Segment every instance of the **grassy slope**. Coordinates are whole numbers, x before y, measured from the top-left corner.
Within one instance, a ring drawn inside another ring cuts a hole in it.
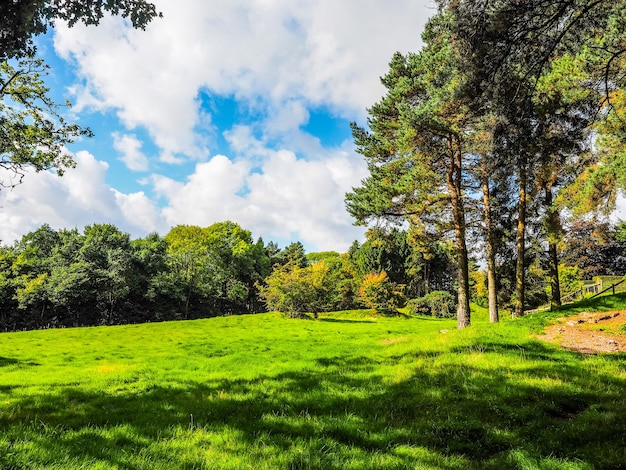
[[[556,312],[489,326],[482,311],[469,329],[457,332],[454,320],[418,319],[377,319],[354,313],[335,314],[319,320],[288,320],[272,314],[129,326],[56,330],[0,334],[0,468],[59,469],[91,468],[150,469],[202,468],[237,469],[318,468],[322,469],[485,468],[618,468],[626,462],[626,375],[624,355],[582,356],[532,339],[531,333],[540,329]],[[622,294],[568,311],[624,308],[626,295]]]

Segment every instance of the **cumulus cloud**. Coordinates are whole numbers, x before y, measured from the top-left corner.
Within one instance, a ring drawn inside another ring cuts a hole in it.
[[[84,87],[75,87],[78,109],[87,106],[114,108],[128,129],[144,125],[162,151],[162,160],[173,161],[182,154],[198,158],[207,157],[210,150],[198,137],[207,124],[200,118],[199,91],[236,98],[269,110],[277,119],[272,120],[272,125],[283,130],[296,128],[306,117],[306,106],[324,106],[345,117],[362,116],[365,109],[382,95],[378,77],[385,73],[390,58],[396,50],[415,50],[420,46],[419,33],[426,20],[434,11],[428,3],[409,0],[391,0],[384,2],[369,0],[268,1],[218,0],[208,3],[202,0],[181,0],[177,2],[156,2],[165,18],[152,22],[146,31],[133,31],[119,19],[106,18],[98,28],[57,26],[55,36],[55,48],[62,57],[74,61],[84,82]],[[291,108],[290,115],[295,119],[285,120],[284,108]]]
[[[50,172],[27,173],[23,184],[11,190],[3,190],[0,194],[0,203],[3,209],[0,213],[0,238],[3,244],[9,244],[45,223],[56,229],[67,228],[80,228],[95,223],[111,223],[135,236],[143,236],[151,231],[161,230],[165,227],[154,204],[142,193],[123,195],[106,184],[105,179],[109,164],[96,160],[89,152],[81,151],[76,154],[77,168],[68,170],[62,178]]]
[[[298,159],[293,152],[286,150],[273,151],[258,168],[252,168],[246,160],[232,160],[221,154],[196,165],[194,172],[181,182],[163,175],[153,175],[147,185],[165,202],[161,209],[143,191],[126,194],[114,189],[105,182],[109,165],[84,150],[76,154],[77,167],[68,171],[61,178],[49,172],[28,173],[22,186],[0,192],[0,202],[4,208],[0,213],[0,241],[9,244],[45,223],[55,228],[80,228],[95,223],[111,223],[135,237],[141,237],[154,231],[164,234],[173,226],[180,224],[207,226],[220,221],[231,220],[252,231],[254,235],[286,244],[291,240],[300,240],[312,250],[316,249],[345,251],[353,239],[361,239],[364,230],[354,227],[343,206],[343,195],[350,189],[351,175],[364,176],[365,170],[361,162],[354,159],[346,149],[338,148],[329,153],[324,159],[313,161]]]
[[[308,161],[296,158],[293,152],[285,150],[276,151],[265,160],[261,168],[251,172],[249,166],[243,161],[234,162],[224,156],[216,156],[208,162],[197,164],[195,171],[184,184],[158,174],[153,177],[154,188],[167,202],[162,214],[169,225],[185,224],[208,225],[218,221],[232,220],[269,240],[281,240],[298,239],[314,249],[332,249],[345,252],[352,240],[362,238],[362,230],[354,227],[343,206],[343,196],[350,188],[351,179],[345,175],[364,175],[364,169],[350,157],[348,152],[339,149],[322,161]]]
[[[112,135],[114,140],[113,147],[121,154],[120,158],[129,169],[133,171],[145,171],[149,168],[148,159],[141,151],[142,144],[141,141],[131,134],[127,135],[122,135],[115,131]]]

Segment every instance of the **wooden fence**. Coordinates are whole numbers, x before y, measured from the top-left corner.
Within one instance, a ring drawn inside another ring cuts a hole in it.
[[[563,305],[587,298],[593,298],[611,290],[612,294],[618,292],[626,291],[626,278],[622,276],[597,276],[593,278],[592,283],[585,284],[582,288],[567,294],[561,297],[561,304]],[[548,304],[534,309],[527,310],[523,311],[525,315],[545,311],[551,310],[551,305]]]

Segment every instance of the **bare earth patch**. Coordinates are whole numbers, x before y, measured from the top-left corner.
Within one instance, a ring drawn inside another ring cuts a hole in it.
[[[405,342],[409,339],[406,337],[395,337],[397,338],[392,338],[386,339],[381,341],[381,344],[386,345],[398,343],[403,342]]]
[[[620,329],[626,322],[626,311],[615,311],[611,312],[584,312],[577,315],[558,319],[558,323],[547,328],[542,336],[538,334],[537,338],[543,340],[559,344],[568,349],[587,354],[622,352],[626,352],[626,335],[619,333]]]

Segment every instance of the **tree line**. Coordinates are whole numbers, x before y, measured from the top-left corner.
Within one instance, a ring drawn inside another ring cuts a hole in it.
[[[372,232],[366,242],[353,244],[348,253],[327,252],[306,254],[301,242],[293,242],[281,250],[274,242],[254,241],[250,232],[229,220],[204,227],[181,225],[174,227],[164,237],[154,232],[144,238],[134,239],[111,224],[95,224],[88,226],[81,232],[76,229],[54,230],[47,224],[25,235],[11,246],[0,246],[0,330],[9,330],[88,325],[103,325],[196,318],[267,311],[267,307],[296,316],[306,313],[375,306],[358,292],[368,275],[384,273],[386,284],[405,295],[416,296],[433,288],[449,288],[451,284],[448,257],[441,248],[426,259],[423,251],[414,250],[407,241],[407,232],[394,231],[390,234]],[[422,273],[417,276],[409,259],[421,257]],[[399,299],[393,306],[402,304]]]
[[[582,0],[527,1],[440,0],[438,13],[429,20],[422,37],[424,46],[418,53],[395,54],[382,81],[388,92],[370,108],[367,126],[352,125],[356,147],[368,164],[369,176],[346,196],[347,208],[359,224],[383,227],[406,223],[414,237],[449,241],[454,244],[459,329],[470,325],[471,261],[475,256],[486,268],[488,303],[491,321],[498,321],[501,305],[511,303],[516,317],[543,300],[533,285],[539,265],[549,276],[551,305],[560,305],[559,257],[569,226],[577,220],[601,220],[614,209],[617,193],[625,188],[626,128],[626,57],[624,1]]]
[[[453,295],[458,277],[453,244],[434,241],[428,244],[407,230],[370,230],[365,241],[353,243],[346,253],[330,252],[306,253],[302,243],[294,242],[281,249],[276,243],[253,239],[251,232],[230,221],[203,227],[183,225],[174,227],[164,236],[154,233],[135,240],[112,224],[93,224],[80,231],[73,229],[54,230],[46,224],[12,244],[0,246],[0,330],[9,330],[117,324],[200,318],[222,315],[256,313],[275,309],[292,317],[358,308],[369,308],[384,314],[396,314],[399,307],[406,307],[412,313],[442,316],[454,315],[457,300]],[[564,241],[561,266],[563,290],[569,292],[581,288],[581,281],[596,275],[622,274],[626,268],[626,226],[579,221],[572,226]],[[488,306],[486,271],[474,261],[470,261],[470,298],[479,305]],[[541,302],[548,298],[544,281],[548,271],[538,263],[529,276],[529,294]]]

